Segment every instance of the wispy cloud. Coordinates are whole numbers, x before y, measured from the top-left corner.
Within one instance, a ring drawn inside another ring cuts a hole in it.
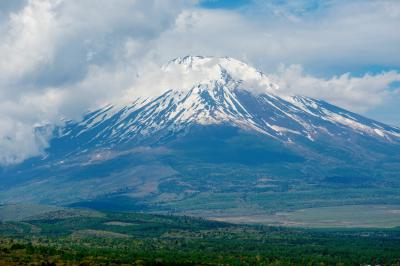
[[[296,81],[299,85],[293,83],[289,86],[291,91],[331,101],[336,104],[354,111],[363,112],[379,108],[386,108],[394,102],[388,101],[393,95],[391,84],[397,80],[400,64],[400,60],[395,56],[400,45],[400,36],[397,32],[400,24],[400,2],[391,0],[374,1],[370,0],[343,1],[339,0],[323,1],[316,0],[310,1],[260,1],[255,0],[252,5],[245,5],[240,10],[208,9],[186,9],[178,18],[175,26],[162,34],[153,53],[158,57],[170,58],[181,55],[182,51],[191,54],[226,56],[232,56],[247,62],[268,73],[276,73],[282,63],[290,68],[286,69],[293,74],[293,70],[298,70]],[[308,82],[313,78],[312,89],[300,85]]]
[[[28,157],[39,154],[45,147],[47,134],[41,135],[34,131],[34,126],[45,123],[57,124],[61,116],[77,118],[88,108],[100,104],[108,99],[117,95],[126,88],[135,74],[137,65],[152,46],[152,42],[164,31],[174,25],[176,17],[188,3],[179,0],[161,1],[103,0],[94,2],[87,0],[29,0],[14,6],[1,4],[2,23],[0,27],[0,122],[0,163],[18,162]]]
[[[400,72],[392,71],[374,75],[366,74],[360,77],[355,77],[348,73],[326,79],[312,76],[305,73],[300,65],[292,65],[288,67],[283,66],[279,67],[278,75],[273,76],[282,89],[292,94],[305,95],[319,99],[323,99],[331,103],[339,105],[347,109],[362,113],[374,107],[382,104],[389,99],[399,94],[400,88],[394,88],[391,86],[400,80]]]
[[[47,132],[38,133],[33,130],[35,125],[47,123],[56,124],[61,116],[77,119],[85,110],[126,94],[127,89],[134,89],[136,74],[146,67],[158,65],[176,57],[189,54],[200,55],[229,56],[243,60],[275,76],[285,90],[328,100],[356,111],[365,111],[375,108],[396,105],[389,99],[397,92],[389,86],[398,79],[400,64],[397,54],[400,41],[398,30],[400,23],[400,2],[392,0],[318,1],[257,1],[232,9],[207,9],[197,5],[195,0],[136,1],[132,0],[98,1],[94,5],[92,0],[18,0],[0,2],[0,163],[12,163],[40,153],[46,146]],[[368,69],[369,65],[395,70],[390,72],[354,76],[345,73],[360,69]],[[289,67],[278,68],[283,64]]]

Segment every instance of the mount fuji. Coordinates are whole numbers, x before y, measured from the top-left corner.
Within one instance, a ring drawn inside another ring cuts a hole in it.
[[[69,120],[55,129],[49,146],[44,155],[4,169],[0,173],[0,203],[29,202],[111,209],[187,213],[207,216],[225,212],[242,213],[250,210],[257,213],[316,206],[381,203],[400,203],[400,195],[396,192],[400,186],[400,129],[375,121],[320,100],[298,95],[289,95],[283,92],[272,78],[235,59],[187,56],[173,60],[161,68],[162,78],[153,80],[153,86],[161,89],[152,96],[133,97],[128,105],[109,105],[89,112],[79,121]],[[174,81],[163,87],[165,80]],[[38,132],[47,128],[36,128]]]

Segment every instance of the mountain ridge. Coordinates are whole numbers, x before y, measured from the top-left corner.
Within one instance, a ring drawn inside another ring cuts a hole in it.
[[[75,136],[83,134],[92,127],[97,127],[107,119],[114,119],[113,132],[106,134],[110,139],[119,134],[122,140],[125,136],[139,134],[144,136],[148,132],[157,131],[164,127],[173,131],[181,131],[186,124],[193,123],[202,125],[217,124],[224,122],[233,124],[243,129],[252,130],[280,139],[286,138],[285,142],[290,142],[288,135],[293,134],[304,135],[311,140],[318,130],[331,132],[325,128],[318,129],[309,119],[315,118],[338,124],[343,127],[351,128],[355,132],[395,142],[400,142],[400,129],[382,124],[329,104],[323,101],[302,96],[280,95],[278,85],[273,85],[265,75],[239,61],[230,58],[219,59],[225,64],[223,68],[216,58],[194,57],[184,57],[173,60],[162,68],[171,73],[171,67],[182,66],[189,69],[201,67],[215,61],[210,68],[220,68],[219,79],[209,80],[204,80],[197,84],[195,82],[190,88],[176,89],[170,89],[155,98],[138,98],[133,100],[131,104],[118,109],[111,105],[88,114],[77,126],[85,127]],[[232,68],[239,66],[240,70],[248,66],[247,73],[251,73],[251,78],[246,81],[233,79],[232,75],[227,72],[226,66],[232,59],[234,67],[227,65]],[[254,76],[261,79],[261,84],[271,83],[263,92],[253,92],[244,86],[254,80]],[[285,126],[281,123],[273,123],[280,118],[273,115],[285,116],[291,126]],[[71,124],[75,127],[74,121],[68,121],[66,129],[58,137],[68,136],[72,132],[68,130]],[[258,112],[249,112],[248,109],[255,106],[265,109]],[[251,99],[255,105],[244,107],[241,101],[248,101]],[[267,119],[265,115],[270,115],[271,119]],[[120,129],[124,133],[117,133]],[[307,117],[303,120],[300,116]],[[214,73],[213,79],[217,77]]]
[[[165,90],[157,96],[132,98],[132,102],[126,106],[111,105],[89,112],[79,121],[66,120],[64,125],[55,129],[45,156],[32,158],[21,164],[4,169],[0,174],[0,203],[27,202],[124,210],[187,213],[201,215],[229,212],[262,213],[316,206],[335,206],[339,204],[384,203],[400,204],[397,190],[400,186],[400,129],[366,118],[323,101],[302,96],[286,95],[264,74],[236,60],[208,58],[186,57],[163,66],[164,76],[158,80]],[[177,77],[183,80],[181,89],[177,88]]]

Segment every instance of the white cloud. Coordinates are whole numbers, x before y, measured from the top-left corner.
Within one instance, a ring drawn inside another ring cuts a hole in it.
[[[350,1],[329,1],[319,9],[300,12],[303,8],[298,7],[294,8],[286,5],[270,4],[281,1],[259,1],[258,5],[239,11],[192,9],[187,10],[177,19],[176,26],[163,34],[159,42],[158,51],[158,56],[173,57],[181,55],[182,51],[187,51],[192,54],[232,56],[253,63],[267,71],[274,71],[279,64],[301,64],[308,69],[320,70],[319,74],[331,70],[346,72],[357,68],[375,65],[394,67],[400,67],[400,61],[393,55],[397,53],[400,42],[398,27],[400,23],[400,2],[389,0],[375,1],[371,0],[361,1],[356,0],[354,4]]]
[[[127,105],[136,97],[156,97],[171,89],[185,91],[201,84],[209,84],[210,81],[216,81],[225,82],[223,75],[225,71],[236,81],[240,80],[242,87],[250,90],[256,93],[269,91],[275,91],[276,87],[267,76],[263,75],[256,69],[238,60],[231,58],[205,57],[180,57],[161,66],[154,64],[146,64],[139,74],[132,87],[125,92],[123,96],[115,99],[118,104]]]
[[[313,98],[322,99],[345,108],[358,112],[364,112],[385,102],[388,98],[398,93],[398,90],[393,90],[390,86],[394,83],[400,81],[400,72],[392,71],[374,75],[366,74],[360,77],[355,77],[348,73],[333,77],[328,79],[318,78],[304,73],[303,68],[299,65],[292,65],[287,68],[283,66],[280,67],[277,75],[274,75],[274,78],[279,85],[281,89],[292,94],[306,95]]]
[[[154,40],[164,31],[174,24],[176,17],[190,1],[179,0],[159,1],[118,0],[114,1],[102,0],[94,2],[90,0],[29,0],[11,5],[0,4],[0,22],[0,96],[0,164],[19,162],[31,156],[40,154],[47,144],[48,132],[35,132],[34,126],[43,123],[58,124],[60,116],[76,118],[89,108],[118,95],[130,84],[135,75],[136,68],[151,47]]]
[[[247,6],[240,10],[220,10],[188,9],[179,16],[174,27],[163,33],[157,43],[156,47],[152,52],[154,57],[166,59],[183,55],[182,51],[188,54],[201,55],[229,56],[240,59],[268,73],[276,73],[280,65],[292,66],[286,70],[284,77],[289,79],[286,83],[290,83],[290,91],[327,100],[356,112],[363,112],[394,103],[388,100],[393,94],[390,84],[397,80],[398,72],[387,72],[391,69],[400,70],[400,60],[396,55],[400,46],[400,36],[397,31],[400,24],[400,2],[391,0],[376,1],[372,0],[343,1],[339,0],[323,1],[259,1],[254,5]],[[297,72],[298,89],[289,75]],[[300,65],[310,73],[306,75],[295,65]],[[301,85],[310,82],[311,88]],[[374,69],[374,73],[366,74],[370,69]],[[400,113],[400,107],[396,108]],[[279,75],[283,76],[282,70]]]
[[[307,1],[285,1],[255,1],[254,5],[241,10],[208,10],[192,7],[196,0],[99,0],[94,2],[90,0],[15,0],[12,4],[0,2],[0,164],[18,162],[28,157],[40,154],[47,144],[48,132],[35,133],[32,126],[45,123],[57,124],[61,116],[77,118],[87,109],[107,102],[126,94],[126,90],[134,85],[137,72],[142,72],[144,68],[150,71],[160,64],[176,57],[189,54],[200,55],[229,56],[243,60],[266,72],[274,73],[283,88],[291,92],[322,98],[356,111],[363,111],[389,103],[385,100],[395,93],[389,89],[390,83],[398,79],[398,72],[393,72],[355,77],[345,74],[329,78],[326,73],[344,73],[373,66],[382,66],[386,68],[400,68],[400,61],[396,55],[400,46],[398,27],[400,23],[400,2],[392,0],[321,1],[312,0],[320,6],[316,8]],[[326,77],[318,78],[304,72],[297,64],[301,65],[311,73]],[[281,63],[290,66],[276,71]],[[137,85],[136,89],[146,87]]]
[[[11,14],[8,23],[1,28],[1,37],[0,52],[2,60],[0,62],[0,84],[3,88],[1,91],[3,93],[13,91],[12,89],[5,92],[4,87],[13,85],[27,74],[35,69],[39,65],[48,63],[51,59],[54,40],[53,35],[57,26],[55,21],[53,12],[51,12],[52,4],[48,1],[33,1],[28,5],[18,14]]]

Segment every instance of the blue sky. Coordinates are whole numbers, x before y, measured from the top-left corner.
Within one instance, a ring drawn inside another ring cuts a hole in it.
[[[288,1],[284,0],[267,0],[263,1],[253,0],[202,0],[199,4],[202,8],[211,9],[216,9],[237,12],[250,20],[254,19],[260,21],[264,20],[269,21],[270,17],[274,16],[273,12],[268,12],[268,8],[278,10],[283,13],[286,12],[299,20],[310,21],[326,14],[331,10],[340,10],[340,6],[346,6],[346,1],[349,8],[357,8],[358,4],[362,11],[363,5],[367,6],[365,14],[357,14],[365,17],[374,15],[368,13],[374,10],[367,7],[374,8],[374,4],[379,7],[379,2],[367,1],[349,1],[335,0],[331,1],[311,0]],[[379,60],[366,62],[362,59],[359,60],[351,58],[350,60],[343,60],[338,62],[334,60],[329,61],[328,63],[314,62],[310,64],[299,61],[294,61],[289,63],[299,64],[304,65],[306,73],[322,78],[328,79],[333,76],[339,76],[348,73],[355,77],[362,77],[366,75],[378,75],[385,72],[394,71],[400,72],[399,60],[393,60],[390,62],[378,62]],[[400,96],[395,92],[393,95],[377,106],[369,107],[363,112],[365,115],[390,124],[400,126]],[[400,81],[395,81],[387,84],[386,88],[388,92],[394,92],[400,88]],[[382,1],[381,4],[386,5],[386,8],[390,8],[390,4],[395,4],[397,1]],[[377,54],[386,47],[377,45],[375,48]],[[363,51],[365,43],[360,43],[358,49]],[[388,34],[387,39],[392,38]],[[287,22],[289,26],[291,21]],[[382,27],[382,31],[386,30]],[[275,19],[282,19],[277,17]]]
[[[134,86],[136,78],[141,70],[159,66],[174,58],[187,55],[224,56],[232,57],[246,62],[262,71],[280,83],[282,91],[322,99],[350,110],[392,125],[400,126],[400,61],[398,54],[400,45],[400,0],[246,0],[148,0],[144,1],[126,0],[96,0],[97,5],[93,5],[93,0],[15,0],[0,2],[0,133],[0,162],[17,161],[39,153],[47,144],[47,137],[38,138],[32,128],[45,123],[53,125],[61,123],[59,118],[78,119],[89,109],[118,99]]]
[[[313,0],[300,0],[296,1],[280,0],[262,0],[264,1],[256,0],[201,0],[198,5],[203,8],[210,9],[215,9],[231,11],[233,10],[250,19],[255,13],[259,12],[256,17],[260,20],[268,20],[268,18],[271,14],[262,9],[256,10],[261,6],[267,6],[277,8],[279,7],[287,12],[291,12],[299,18],[303,18],[308,19],[314,16],[319,16],[324,13],[324,11],[335,5],[340,5],[340,3],[363,2],[358,0],[354,1],[335,0],[331,1]],[[359,65],[356,67],[352,67],[349,63],[344,70],[339,66],[332,64],[329,67],[326,72],[321,72],[321,74],[329,75],[342,73],[345,69],[357,75],[361,75],[367,73],[379,73],[383,71],[400,70],[398,63],[397,61],[394,65],[386,64],[377,65],[371,64]],[[396,1],[388,1],[392,3]],[[377,47],[378,50],[381,47]]]
[[[247,5],[251,4],[251,1],[249,0],[230,0],[232,1],[226,0],[204,0],[200,2],[200,6],[206,8],[214,8],[229,9],[242,7]]]

